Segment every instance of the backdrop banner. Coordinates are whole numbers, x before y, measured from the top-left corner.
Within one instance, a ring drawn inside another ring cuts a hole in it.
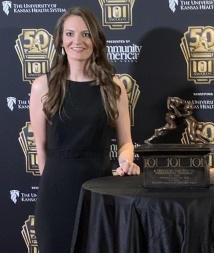
[[[135,146],[140,145],[154,133],[154,129],[159,128],[165,124],[165,114],[167,110],[167,97],[174,96],[192,102],[194,106],[193,115],[201,123],[200,133],[214,143],[214,93],[213,89],[214,79],[214,0],[202,1],[165,0],[161,1],[131,0],[95,0],[91,1],[77,0],[66,1],[40,0],[14,0],[10,1],[1,1],[0,10],[0,26],[1,42],[0,53],[1,57],[0,94],[1,122],[0,126],[1,142],[1,166],[0,189],[1,197],[0,222],[1,226],[0,241],[1,252],[8,253],[37,253],[38,249],[34,226],[34,210],[40,177],[38,169],[36,148],[29,117],[29,98],[32,81],[38,76],[48,71],[55,55],[55,49],[53,43],[53,32],[56,21],[69,7],[83,6],[92,10],[98,18],[106,34],[109,60],[114,64],[118,76],[125,85],[129,100],[129,109],[131,121],[132,135]],[[113,135],[110,150],[110,156],[112,160],[117,158],[117,141]]]

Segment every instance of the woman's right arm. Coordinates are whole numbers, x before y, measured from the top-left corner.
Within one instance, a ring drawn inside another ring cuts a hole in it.
[[[46,157],[45,145],[46,143],[46,119],[45,115],[43,111],[43,97],[48,91],[47,75],[42,75],[34,80],[34,81],[31,88],[30,103],[30,118],[31,124],[34,134],[35,141],[37,150],[38,164],[41,176],[44,168]]]

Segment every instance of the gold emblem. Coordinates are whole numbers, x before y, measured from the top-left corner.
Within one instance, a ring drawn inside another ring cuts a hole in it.
[[[40,175],[37,161],[37,155],[35,142],[33,133],[30,122],[26,122],[25,126],[23,127],[21,132],[19,133],[19,137],[18,139],[24,153],[26,161],[26,171],[27,173],[31,173],[35,176],[39,176]]]
[[[197,143],[193,140],[195,139],[198,140],[199,143],[209,143],[214,144],[214,123],[210,122],[197,122],[197,124],[194,123],[194,122],[186,120],[188,125],[187,127],[182,135],[182,137],[181,142],[184,144],[193,144]],[[192,138],[192,136],[196,137],[197,138]]]
[[[27,219],[22,227],[22,231],[21,232],[26,245],[28,249],[28,253],[39,253],[37,239],[36,240],[35,229],[35,217],[33,215],[29,215]]]
[[[110,29],[115,30],[122,30],[126,28],[126,26],[132,26],[132,10],[135,0],[99,0],[100,5],[102,9],[102,25],[104,26],[108,26]]]
[[[122,81],[126,89],[128,97],[129,103],[129,112],[130,116],[131,126],[134,126],[134,113],[135,107],[137,103],[140,94],[139,85],[135,82],[137,81],[130,76],[131,75],[125,74],[117,74],[116,76]]]
[[[52,35],[48,33],[45,29],[22,29],[22,33],[18,35],[18,39],[16,40],[15,49],[22,65],[22,75],[23,81],[27,81],[31,84],[34,79],[40,75],[46,73],[49,69],[52,63],[55,53],[55,49],[53,43],[53,39]]]
[[[187,79],[190,81],[194,81],[195,84],[210,84],[214,79],[214,27],[209,26],[203,27],[205,26],[198,26],[196,27],[189,27],[187,32],[184,33],[184,37],[181,39],[181,43],[180,45],[187,64]]]

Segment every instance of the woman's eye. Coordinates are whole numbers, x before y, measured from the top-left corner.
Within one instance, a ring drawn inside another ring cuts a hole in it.
[[[71,37],[73,34],[73,32],[66,32],[66,36]]]
[[[90,33],[88,32],[84,32],[83,35],[83,37],[90,37]]]

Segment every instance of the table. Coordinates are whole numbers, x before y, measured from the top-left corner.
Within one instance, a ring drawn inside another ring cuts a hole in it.
[[[111,177],[105,177],[91,180],[83,184],[78,205],[76,221],[71,249],[71,253],[214,253],[214,186],[205,189],[185,190],[147,190],[142,187],[142,175],[139,176]]]

